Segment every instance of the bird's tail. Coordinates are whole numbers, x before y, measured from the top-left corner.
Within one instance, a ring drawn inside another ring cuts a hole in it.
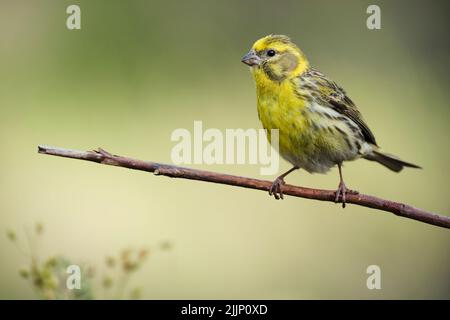
[[[397,172],[399,172],[405,167],[417,168],[421,169],[421,167],[411,163],[406,162],[392,155],[380,152],[381,151],[374,150],[369,154],[363,157],[365,158],[365,159],[378,162],[391,170]]]

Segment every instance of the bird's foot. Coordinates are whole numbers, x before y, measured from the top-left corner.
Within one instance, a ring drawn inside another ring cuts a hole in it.
[[[271,196],[273,195],[276,200],[283,199],[284,199],[284,196],[282,191],[282,187],[285,183],[283,177],[280,177],[276,178],[269,189],[269,195]]]
[[[342,180],[339,184],[338,188],[336,191],[335,203],[339,203],[340,202],[342,203],[342,207],[345,208],[346,204],[346,194],[358,194],[359,192],[357,191],[348,189],[343,181]]]

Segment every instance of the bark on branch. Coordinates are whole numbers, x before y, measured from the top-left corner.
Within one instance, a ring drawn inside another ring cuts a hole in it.
[[[164,164],[140,160],[122,156],[114,155],[101,149],[94,151],[82,151],[46,146],[38,146],[38,153],[76,159],[90,161],[102,164],[122,167],[141,171],[152,172],[156,175],[160,175],[175,178],[180,178],[210,182],[229,185],[260,190],[268,191],[272,182],[263,180],[231,175]],[[347,193],[346,204],[353,204],[389,212],[399,216],[450,229],[450,217],[437,214],[413,207],[409,205],[362,194],[355,194]],[[300,187],[287,184],[283,186],[283,194],[298,197],[317,200],[334,202],[335,198],[335,191],[329,190],[323,190]]]

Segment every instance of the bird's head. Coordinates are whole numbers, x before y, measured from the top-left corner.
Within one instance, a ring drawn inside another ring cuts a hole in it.
[[[269,35],[258,40],[254,43],[250,51],[240,60],[251,67],[253,73],[258,72],[263,72],[269,79],[276,81],[282,81],[286,79],[294,78],[302,73],[307,69],[309,64],[306,58],[300,49],[291,41],[289,37],[282,35]]]

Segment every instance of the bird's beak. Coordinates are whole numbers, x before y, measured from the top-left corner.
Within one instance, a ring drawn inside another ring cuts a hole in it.
[[[250,66],[256,66],[260,65],[261,61],[261,59],[256,53],[254,50],[250,50],[241,60],[242,62]]]

